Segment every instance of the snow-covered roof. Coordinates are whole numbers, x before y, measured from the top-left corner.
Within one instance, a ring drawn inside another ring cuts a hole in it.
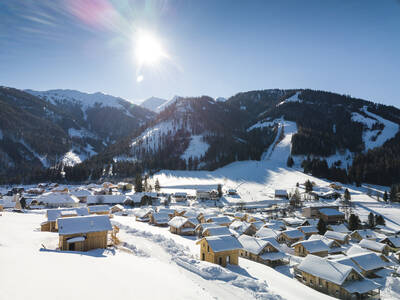
[[[283,232],[280,234],[284,234],[286,235],[290,238],[293,239],[300,238],[304,238],[304,235],[300,230],[296,229],[292,229],[290,230],[281,231]]]
[[[386,267],[390,265],[389,263],[384,261],[379,255],[373,252],[368,252],[370,253],[361,253],[348,256],[344,258],[334,260],[340,263],[348,265],[352,263],[356,265],[356,267],[364,271],[370,271],[375,270]]]
[[[330,230],[337,232],[345,233],[349,233],[350,232],[348,228],[347,229],[346,225],[342,224],[337,224],[339,225],[328,225],[328,228],[330,228]]]
[[[180,216],[175,216],[168,222],[168,226],[169,225],[173,227],[180,228],[187,222],[188,222],[188,219],[184,217]]]
[[[58,225],[58,230],[60,235],[66,235],[82,233],[95,232],[108,231],[112,230],[111,222],[107,215],[92,215],[90,216],[85,216],[66,218],[61,218],[57,219]]]
[[[300,244],[310,253],[316,253],[325,251],[329,251],[329,247],[322,241],[320,240],[308,240],[306,241],[300,241],[296,243],[293,244],[292,247],[296,247],[295,246]]]
[[[242,234],[248,230],[249,228],[253,226],[252,223],[245,222],[237,220],[230,224],[229,228],[233,230],[234,230],[240,234]]]
[[[358,280],[346,282],[342,287],[347,291],[350,293],[356,293],[363,294],[376,289],[378,289],[382,286],[377,283],[369,279],[364,279],[362,280]]]
[[[214,252],[228,251],[233,250],[237,250],[242,249],[242,245],[241,244],[236,237],[235,237],[231,235],[221,235],[219,236],[215,236],[207,237],[205,238],[208,244]]]
[[[87,207],[78,207],[80,208],[76,208],[72,209],[71,208],[57,209],[48,209],[46,213],[47,215],[47,220],[50,221],[56,221],[56,219],[61,217],[63,211],[73,211],[79,216],[84,216],[89,214],[88,209]]]
[[[86,189],[74,189],[76,190],[71,190],[70,193],[75,196],[78,197],[86,197],[92,195],[92,192]]]
[[[277,237],[280,233],[280,231],[277,231],[269,228],[263,227],[256,232],[255,236],[261,238],[277,238]]]
[[[151,213],[155,211],[151,208],[140,208],[142,209],[135,210],[133,213],[136,217],[141,218],[145,217],[146,215]]]
[[[223,226],[219,226],[217,227],[213,227],[207,228],[203,230],[203,233],[208,232],[208,233],[210,236],[227,235],[231,235],[232,233],[229,229],[228,227]]]
[[[347,249],[346,254],[347,255],[349,256],[352,255],[364,253],[372,253],[372,251],[361,247],[357,244],[358,245],[353,245],[349,248]]]
[[[274,261],[283,259],[289,256],[283,252],[277,251],[279,252],[268,252],[264,253],[261,255],[260,256],[261,259],[266,260]]]
[[[358,233],[361,237],[363,239],[376,239],[377,237],[375,232],[370,229],[365,229],[361,230],[356,230],[351,233],[352,236],[354,233]]]
[[[344,216],[344,213],[332,208],[323,208],[319,209],[319,211],[320,213],[325,215],[328,216]]]
[[[187,197],[187,193],[185,192],[175,192],[174,195],[174,197]]]
[[[290,217],[286,217],[288,218],[283,218],[284,223],[290,226],[298,226],[304,223],[304,220],[302,219]]]
[[[344,242],[348,236],[347,234],[339,232],[331,231],[329,230],[325,232],[324,236],[327,238],[333,239],[335,240],[339,240]]]
[[[358,272],[349,266],[341,264],[337,262],[326,259],[310,254],[297,266],[297,269],[328,281],[334,283],[338,285],[342,285],[352,271],[353,270]]]
[[[208,219],[207,220],[207,221],[211,219],[211,220],[213,223],[222,224],[231,223],[231,219],[229,217],[225,216],[220,216],[218,217],[212,217]]]
[[[110,208],[108,205],[90,205],[92,206],[88,206],[89,212],[91,213],[108,212],[109,212]]]
[[[243,247],[243,249],[247,251],[256,255],[257,255],[270,243],[254,237],[243,235],[238,238],[239,241]]]
[[[67,239],[67,243],[72,243],[84,241],[86,238],[83,236],[77,236],[79,237],[75,237]]]
[[[124,210],[124,208],[121,204],[117,204],[113,206],[111,207],[113,208],[121,210]]]
[[[169,219],[169,214],[165,213],[154,213],[153,212],[152,217],[156,223],[162,223],[167,224],[169,222],[170,218]]]
[[[59,205],[68,204],[75,204],[79,203],[79,199],[77,197],[70,194],[60,193],[48,193],[40,195],[37,199],[38,203],[42,202],[46,204],[55,204]]]
[[[275,195],[280,196],[287,196],[288,192],[287,194],[287,190],[283,189],[276,189],[275,191]]]
[[[173,209],[163,208],[159,208],[158,211],[158,213],[169,214],[175,214],[175,211],[177,210]]]
[[[396,248],[400,248],[400,237],[395,236],[392,236],[388,237],[380,241],[381,242],[385,241],[386,240],[390,241],[393,245]]]
[[[305,233],[314,233],[318,232],[318,230],[315,226],[311,225],[307,226],[301,226],[296,229],[298,229]]]
[[[126,201],[128,200],[132,200],[130,197],[122,194],[120,195],[91,195],[87,196],[87,203],[90,204],[122,204]]]
[[[377,242],[372,240],[364,239],[360,241],[359,244],[361,247],[372,250],[382,252],[387,246],[386,244]]]

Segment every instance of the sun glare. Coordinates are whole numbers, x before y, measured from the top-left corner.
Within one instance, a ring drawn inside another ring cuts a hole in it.
[[[161,58],[166,57],[164,51],[160,42],[157,37],[148,32],[140,31],[138,34],[135,45],[135,50],[136,58],[140,65],[153,65],[157,63]]]

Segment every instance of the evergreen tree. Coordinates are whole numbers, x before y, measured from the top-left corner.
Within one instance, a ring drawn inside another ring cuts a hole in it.
[[[26,200],[23,196],[20,201],[21,207],[23,209],[27,208],[26,207]]]
[[[287,166],[291,168],[292,166],[293,168],[294,162],[294,161],[292,157],[293,156],[289,156],[287,160]]]
[[[296,188],[294,193],[295,194],[291,195],[290,200],[290,205],[294,207],[298,207],[301,206],[301,196],[299,191],[298,188]]]
[[[385,224],[385,219],[381,216],[383,215],[376,215],[375,217],[375,221],[376,225],[380,225],[384,226]]]
[[[386,203],[388,200],[388,195],[386,190],[383,196],[383,199]]]
[[[322,218],[320,218],[318,223],[317,226],[318,231],[320,235],[324,235],[327,230],[327,226],[325,222]]]
[[[310,180],[307,180],[305,183],[305,191],[308,193],[312,191],[313,191],[313,185]]]
[[[137,173],[136,175],[134,184],[135,192],[143,192],[143,189],[142,178],[141,174]]]
[[[220,184],[219,183],[217,189],[218,193],[218,197],[221,198],[223,195],[222,189],[222,185]]]
[[[375,226],[375,217],[373,213],[371,211],[368,216],[368,224],[370,228],[374,228]]]
[[[356,230],[360,228],[361,222],[358,216],[354,214],[351,214],[349,218],[348,224],[349,226],[349,230],[352,231]]]
[[[160,191],[160,184],[158,178],[157,178],[155,182],[155,191],[158,192]]]
[[[351,199],[351,195],[348,189],[346,188],[345,192],[344,193],[344,199],[346,203],[349,203]]]

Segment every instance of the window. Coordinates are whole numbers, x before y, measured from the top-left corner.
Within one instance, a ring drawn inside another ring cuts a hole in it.
[[[207,251],[210,252],[210,249],[208,245],[207,247]]]

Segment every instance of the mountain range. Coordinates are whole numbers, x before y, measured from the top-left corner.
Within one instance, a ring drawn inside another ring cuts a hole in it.
[[[213,170],[238,160],[259,160],[272,159],[281,161],[282,166],[301,168],[317,176],[329,177],[334,180],[388,184],[400,181],[400,139],[399,135],[400,111],[396,108],[329,92],[298,89],[289,90],[271,89],[239,93],[229,98],[193,97],[175,97],[170,100],[152,97],[144,101],[138,106],[126,100],[101,93],[88,94],[72,90],[24,91],[6,87],[0,87],[0,175],[5,180],[39,180],[44,170],[56,169],[79,174],[79,179],[97,179],[105,176],[128,177],[138,172],[168,169]],[[281,151],[279,145],[282,140],[287,140],[290,146],[289,153]],[[32,170],[41,175],[32,175]]]

